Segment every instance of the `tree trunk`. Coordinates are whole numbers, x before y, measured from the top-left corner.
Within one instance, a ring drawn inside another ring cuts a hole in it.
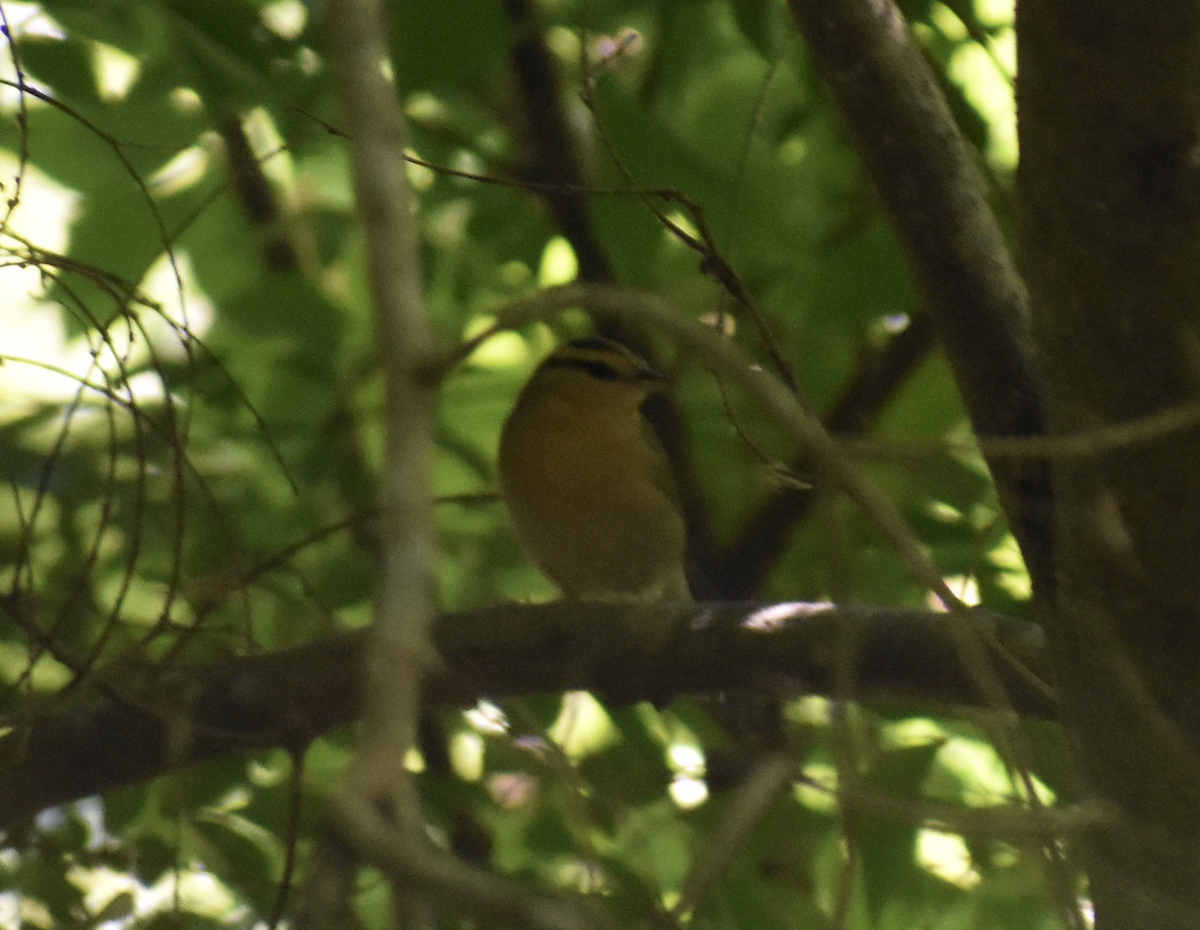
[[[1018,10],[1021,241],[1050,432],[1061,435],[1127,422],[1197,402],[1200,383],[1200,4],[1183,0],[1146,5],[1120,0],[1026,0]],[[1085,791],[1112,804],[1113,819],[1082,840],[1099,930],[1200,927],[1200,668],[1200,430],[1193,424],[1148,441],[1052,462],[1056,502],[1058,587],[1042,606],[1068,730]]]

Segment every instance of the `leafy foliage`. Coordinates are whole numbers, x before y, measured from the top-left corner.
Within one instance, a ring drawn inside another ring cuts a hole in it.
[[[10,210],[3,231],[6,335],[0,404],[0,669],[5,713],[86,683],[125,694],[150,667],[221,660],[355,629],[369,621],[378,545],[370,516],[382,446],[379,361],[330,68],[323,5],[249,0],[47,0],[37,8],[5,4],[12,41],[0,129]],[[909,272],[782,4],[763,0],[553,2],[535,10],[476,0],[409,0],[394,7],[393,60],[406,103],[429,313],[444,346],[480,331],[503,303],[574,275],[583,247],[566,248],[545,195],[545,130],[513,74],[518,39],[544,41],[562,86],[552,93],[587,167],[587,225],[616,281],[660,293],[693,317],[731,309],[726,292],[664,221],[711,236],[763,311],[762,330],[737,313],[737,338],[769,366],[768,338],[817,410],[831,409],[851,379],[921,313]],[[1036,849],[973,836],[936,855],[916,804],[933,798],[963,810],[1020,796],[981,733],[959,721],[807,698],[787,702],[788,739],[804,761],[802,780],[772,804],[723,878],[687,910],[702,927],[1044,927],[1055,923]],[[690,871],[734,800],[746,750],[699,702],[606,708],[589,698],[544,696],[443,715],[425,752],[426,809],[441,841],[469,859],[534,883],[593,892],[622,924],[677,905]],[[333,732],[304,748],[219,761],[49,811],[6,834],[0,868],[0,924],[252,926],[277,914],[285,875],[309,873],[321,809],[346,761],[351,735]],[[1029,590],[943,360],[916,352],[862,451],[861,467],[902,509],[941,567],[995,608],[1022,615]],[[553,594],[519,554],[494,495],[493,455],[501,422],[522,380],[552,343],[589,325],[572,315],[493,338],[446,378],[438,409],[439,601],[446,611]],[[694,515],[712,538],[713,565],[747,530],[751,514],[780,491],[777,468],[796,454],[767,416],[652,334],[641,334],[674,377],[686,424],[685,455],[709,508]],[[923,605],[927,596],[869,523],[842,502],[821,500],[767,564],[759,597]],[[1001,71],[966,82],[961,62],[981,48],[946,5],[912,3],[906,9],[1004,205],[1010,169],[988,101],[1011,92]],[[376,875],[364,872],[356,905],[366,926],[386,925],[386,900]],[[832,790],[840,785],[894,802],[891,819],[843,807]],[[980,7],[968,24],[1002,52],[1012,30]],[[67,197],[66,241],[38,216]],[[1049,737],[1044,766],[1061,766],[1061,747]],[[732,757],[736,777],[716,777]]]

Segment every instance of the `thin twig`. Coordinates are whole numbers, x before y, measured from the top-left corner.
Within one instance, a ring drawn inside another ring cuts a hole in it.
[[[790,786],[799,773],[797,762],[785,753],[774,753],[763,758],[740,787],[713,834],[709,838],[706,850],[685,879],[678,901],[670,912],[676,920],[683,921],[702,903],[742,850],[747,839],[767,810]]]

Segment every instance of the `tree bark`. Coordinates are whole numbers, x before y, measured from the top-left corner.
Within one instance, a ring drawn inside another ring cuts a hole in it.
[[[1029,338],[1026,293],[994,216],[985,199],[979,174],[937,83],[894,0],[789,0],[789,7],[883,203],[933,322],[977,436],[1034,436],[1043,433],[1043,416]],[[1049,478],[1041,462],[991,456],[984,450],[1001,504],[1036,588],[1047,589],[1054,583],[1054,555]]]
[[[830,693],[839,638],[847,629],[857,644],[852,672],[855,693],[863,699],[947,707],[980,703],[979,690],[960,662],[944,616],[920,611],[818,604],[714,604],[629,607],[557,603],[537,607],[505,606],[441,618],[435,628],[435,644],[444,664],[428,682],[427,701],[466,706],[478,699],[588,688],[618,704],[647,699],[663,704],[678,695],[732,691]],[[277,747],[299,752],[316,736],[357,719],[361,704],[364,631],[211,665],[121,672],[97,677],[106,687],[46,699],[0,719],[0,831],[46,807],[143,781],[214,758]],[[1046,674],[1041,634],[1035,626],[979,611],[977,620],[1011,656],[1035,675]],[[1054,703],[1008,665],[1001,664],[1001,673],[1019,711],[1042,719],[1054,715]],[[644,630],[671,630],[649,643]]]
[[[1018,5],[1021,236],[1050,431],[1063,435],[1160,412],[1200,397],[1200,5],[1178,0],[1143,6],[1120,0],[1036,0]],[[1054,463],[1058,588],[1042,605],[1067,727],[1086,786],[1118,812],[1113,822],[1091,834],[1084,846],[1099,930],[1200,927],[1200,751],[1191,735],[1200,716],[1200,481],[1200,432],[1193,428],[1138,445]]]

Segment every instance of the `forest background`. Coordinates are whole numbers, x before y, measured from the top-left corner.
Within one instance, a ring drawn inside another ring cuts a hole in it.
[[[1018,13],[992,0],[691,0],[406,0],[376,12],[364,1],[3,3],[7,69],[0,95],[4,191],[0,397],[0,926],[535,926],[1178,928],[1200,926],[1200,704],[1196,701],[1200,303],[1200,13],[1189,4],[1029,2]],[[517,549],[494,489],[496,436],[521,382],[553,344],[597,329],[639,348],[674,380],[672,396],[647,412],[669,450],[687,513],[698,607],[563,605]]]

